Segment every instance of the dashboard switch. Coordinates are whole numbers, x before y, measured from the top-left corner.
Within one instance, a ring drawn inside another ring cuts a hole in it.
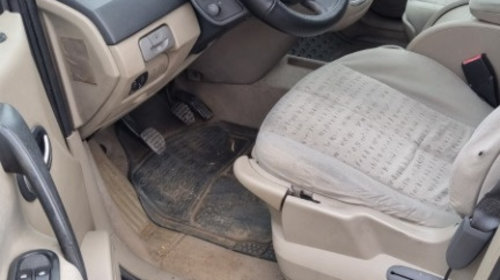
[[[45,250],[36,250],[34,251],[26,252],[15,259],[10,266],[7,280],[60,280],[60,273],[59,260],[57,255],[51,251]]]
[[[136,91],[140,89],[147,83],[148,77],[148,72],[145,72],[142,74],[134,80],[131,86],[131,90],[132,92]]]
[[[15,279],[18,280],[32,280],[32,275],[31,271],[21,271],[23,272],[19,272],[19,274],[17,278]]]
[[[145,36],[139,40],[139,45],[143,58],[146,62],[151,60],[160,54],[166,51],[171,48],[175,45],[175,41],[172,32],[168,26],[163,25]]]
[[[211,16],[215,16],[214,17],[219,15],[221,11],[221,9],[218,4],[212,3],[207,6],[207,11]]]
[[[35,280],[50,280],[50,272],[48,268],[44,268],[37,271],[36,272],[35,276]]]
[[[246,10],[242,4],[237,0],[191,0],[191,2],[197,11],[207,20],[211,23],[217,26],[223,26],[237,20],[242,18],[246,14]],[[252,1],[254,0],[247,0]]]

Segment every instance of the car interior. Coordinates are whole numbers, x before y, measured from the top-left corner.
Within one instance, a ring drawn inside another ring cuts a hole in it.
[[[500,72],[500,2],[491,0],[21,0],[0,0],[0,275],[0,279],[15,280],[283,280],[500,280],[500,135],[497,131],[500,122],[498,76]]]

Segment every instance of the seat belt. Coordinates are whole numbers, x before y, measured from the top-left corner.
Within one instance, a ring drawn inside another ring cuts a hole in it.
[[[452,239],[447,250],[446,257],[447,262],[451,270],[461,269],[466,267],[473,262],[484,249],[494,235],[500,224],[500,182],[498,182],[494,188],[483,197],[474,209],[471,216],[464,218]]]
[[[462,68],[467,82],[473,91],[481,98],[490,105],[495,108],[500,104],[500,97],[499,95],[497,77],[495,71],[491,63],[486,54],[481,54],[462,62]]]
[[[444,278],[430,274],[404,266],[392,266],[387,270],[387,280],[448,280],[452,271],[464,268],[471,264],[482,252],[495,234],[500,224],[500,180],[492,190],[485,195],[476,206],[470,217],[465,217],[452,238],[446,253],[446,260],[449,267]]]

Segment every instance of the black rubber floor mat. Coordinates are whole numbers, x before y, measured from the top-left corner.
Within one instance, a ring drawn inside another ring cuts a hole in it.
[[[147,215],[157,224],[163,227],[183,232],[239,252],[269,260],[275,260],[271,242],[270,216],[265,204],[243,187],[232,173],[232,165],[239,156],[250,152],[255,139],[256,130],[224,123],[217,123],[193,127],[167,138],[166,151],[161,155],[151,154],[131,172],[131,180],[135,187]]]
[[[301,57],[323,61],[330,62],[351,53],[376,46],[378,45],[361,41],[354,41],[344,38],[340,33],[330,32],[314,37],[300,38],[290,51],[290,54]]]

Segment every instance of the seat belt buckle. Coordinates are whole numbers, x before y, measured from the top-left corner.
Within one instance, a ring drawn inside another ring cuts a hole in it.
[[[465,268],[481,253],[492,237],[495,231],[485,232],[472,226],[471,219],[470,217],[465,217],[458,228],[449,245],[446,255],[446,259],[449,267],[455,270]]]
[[[462,62],[462,68],[467,82],[473,91],[486,102],[493,107],[497,107],[499,104],[498,87],[497,78],[493,67],[486,54],[481,54],[466,60]]]

